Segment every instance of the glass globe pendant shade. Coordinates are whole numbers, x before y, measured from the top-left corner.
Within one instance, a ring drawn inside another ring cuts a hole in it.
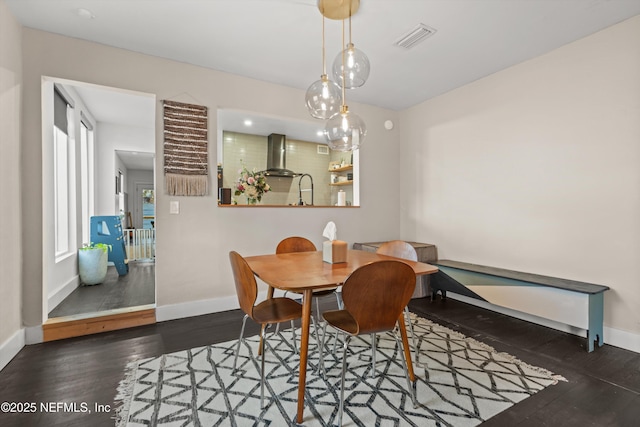
[[[323,74],[320,79],[311,84],[307,90],[305,98],[306,105],[311,116],[320,119],[328,119],[339,113],[342,102],[342,96],[340,87],[334,82],[328,79],[326,74]]]
[[[343,51],[339,52],[334,61],[332,66],[333,76],[336,82],[347,89],[351,89],[363,86],[369,77],[370,71],[370,63],[368,58],[363,52],[356,48],[353,43],[349,43],[344,51],[344,71],[343,68]],[[344,77],[344,86],[343,83],[343,75]]]
[[[325,136],[327,140],[329,148],[335,151],[349,151],[358,149],[363,141],[366,134],[366,127],[364,121],[358,116],[350,112],[347,106],[343,106],[340,113],[328,120],[325,129]]]

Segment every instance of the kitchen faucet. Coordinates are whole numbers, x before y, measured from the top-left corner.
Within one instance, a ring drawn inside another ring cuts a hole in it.
[[[314,192],[313,179],[311,175],[306,173],[305,173],[300,176],[299,185],[299,200],[298,205],[300,206],[304,205],[304,203],[302,199],[302,192],[305,191],[310,191],[311,193],[311,201],[310,205],[314,205]],[[302,190],[301,185],[302,179],[306,176],[310,178],[311,186],[311,188],[309,189]]]

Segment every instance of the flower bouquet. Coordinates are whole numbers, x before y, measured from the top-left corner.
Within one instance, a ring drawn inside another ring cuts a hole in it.
[[[247,203],[250,205],[254,205],[262,199],[263,194],[270,191],[270,187],[266,180],[265,176],[261,173],[254,171],[248,171],[246,167],[243,166],[243,168],[239,170],[240,177],[238,179],[234,193],[236,196],[245,195],[247,199]]]

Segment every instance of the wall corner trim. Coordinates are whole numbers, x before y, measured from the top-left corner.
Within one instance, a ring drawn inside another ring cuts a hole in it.
[[[25,328],[25,341],[26,345],[38,344],[44,342],[43,337],[43,333],[42,324],[37,326],[29,327]]]

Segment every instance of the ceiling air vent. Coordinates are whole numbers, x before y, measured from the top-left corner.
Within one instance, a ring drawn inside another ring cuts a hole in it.
[[[393,45],[404,48],[409,49],[413,47],[420,42],[432,35],[436,32],[436,30],[424,24],[420,24],[406,34],[400,37]]]

